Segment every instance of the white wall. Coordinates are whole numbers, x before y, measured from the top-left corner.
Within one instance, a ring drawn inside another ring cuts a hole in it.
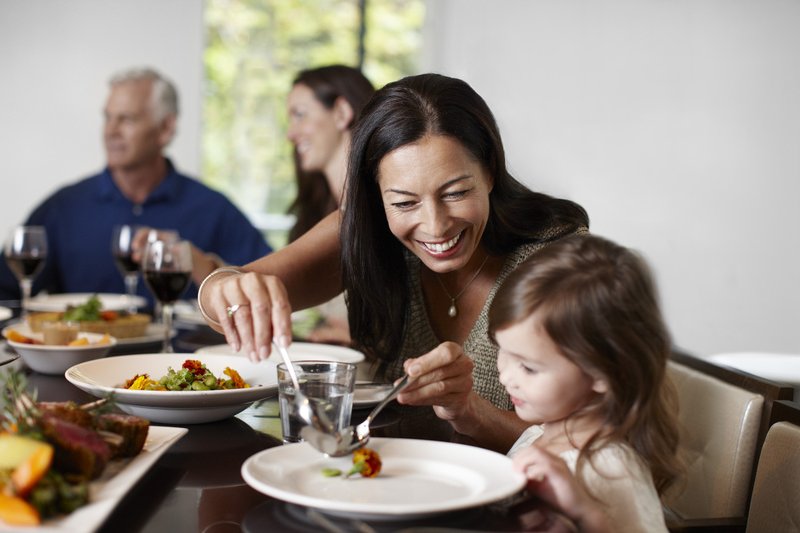
[[[133,1],[77,0],[0,0],[0,155],[2,163],[0,167],[0,234],[3,240],[9,228],[23,221],[34,206],[58,187],[101,170],[106,162],[101,142],[102,114],[111,74],[123,68],[147,65],[159,70],[177,85],[182,109],[177,136],[167,151],[180,169],[195,174],[200,170],[200,109],[203,45],[202,0],[137,0]]]
[[[498,116],[513,173],[534,188],[581,202],[589,211],[594,231],[641,250],[656,268],[669,324],[678,344],[698,354],[738,350],[767,350],[800,353],[800,241],[794,227],[800,188],[800,2],[788,0],[430,0],[427,68],[467,79],[485,98]],[[199,170],[202,27],[201,0],[1,0],[0,5],[0,143],[2,191],[0,195],[0,232],[21,220],[51,189],[102,167],[100,140],[101,113],[108,74],[122,66],[148,63],[172,75],[184,102],[179,134],[171,151],[179,167],[195,174]]]
[[[576,200],[589,211],[593,231],[643,251],[656,271],[668,320],[677,344],[700,355],[726,351],[767,350],[800,353],[800,241],[796,229],[800,194],[800,2],[788,0],[502,0],[436,0],[430,4],[428,69],[464,78],[483,95],[498,117],[512,173],[535,189]]]

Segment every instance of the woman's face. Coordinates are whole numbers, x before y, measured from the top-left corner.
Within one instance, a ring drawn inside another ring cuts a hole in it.
[[[589,403],[597,394],[605,391],[605,381],[595,379],[563,355],[542,326],[538,316],[535,312],[531,317],[496,332],[495,336],[499,347],[498,356],[498,366],[501,382],[509,394],[517,414],[521,419],[534,424],[543,424],[564,420]]]
[[[490,209],[489,195],[493,182],[486,171],[457,140],[447,136],[429,135],[417,142],[400,147],[384,156],[378,167],[378,182],[389,227],[394,236],[423,261],[426,267],[438,273],[455,271],[465,266],[478,247],[489,217]]]
[[[327,109],[315,96],[312,90],[308,86],[301,84],[295,84],[289,94],[287,102],[289,115],[289,122],[287,137],[297,150],[302,170],[307,172],[314,171],[324,172],[326,167],[342,144],[344,133],[347,129],[347,125],[342,126],[338,120],[334,109]]]

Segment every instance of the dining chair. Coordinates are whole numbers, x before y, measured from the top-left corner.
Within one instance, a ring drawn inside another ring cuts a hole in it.
[[[800,530],[800,452],[800,404],[793,402],[779,401],[774,404],[772,416],[773,425],[769,429],[758,461],[746,529],[747,533],[768,533]]]
[[[771,410],[774,402],[781,399],[792,400],[793,388],[734,369],[722,367],[681,352],[674,352],[667,370],[678,392],[681,431],[679,451],[686,468],[685,476],[663,496],[668,528],[673,532],[688,531],[744,531],[756,459],[769,427]]]

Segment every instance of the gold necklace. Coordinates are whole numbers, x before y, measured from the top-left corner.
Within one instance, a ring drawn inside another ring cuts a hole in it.
[[[450,294],[438,275],[434,272],[435,277],[450,300],[450,305],[448,309],[448,316],[452,318],[456,317],[458,313],[456,306],[457,299],[461,297],[466,290],[477,277],[488,260],[489,256],[488,253],[480,266],[472,277],[457,295],[453,296]]]

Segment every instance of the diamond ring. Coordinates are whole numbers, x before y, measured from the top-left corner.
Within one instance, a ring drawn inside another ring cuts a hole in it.
[[[228,317],[232,317],[236,311],[237,311],[242,307],[244,307],[248,305],[246,304],[234,304],[234,305],[226,307],[226,310]]]

